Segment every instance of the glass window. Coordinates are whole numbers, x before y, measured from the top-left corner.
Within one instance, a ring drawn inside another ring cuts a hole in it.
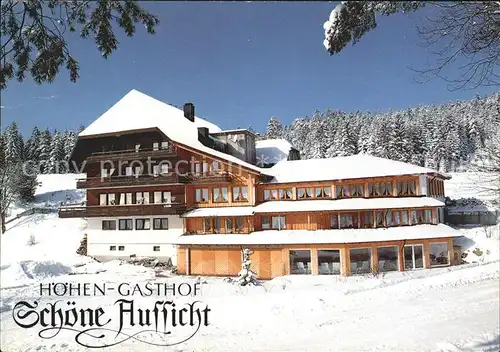
[[[229,234],[233,232],[233,219],[231,217],[227,217],[225,223],[225,231],[228,235]]]
[[[338,214],[334,214],[330,215],[330,225],[331,229],[338,229],[339,227],[338,218]]]
[[[153,145],[153,151],[158,151],[159,149],[159,144],[158,142],[154,142]]]
[[[281,230],[286,228],[285,221],[285,216],[273,216],[272,219],[272,228],[275,229]]]
[[[290,250],[289,252],[290,270],[290,274],[311,274],[312,270],[311,269],[311,250]]]
[[[118,250],[120,251],[124,251],[125,247],[126,246],[118,246]]]
[[[264,200],[270,200],[271,198],[271,191],[269,190],[264,190]]]
[[[116,246],[110,246],[110,249],[108,250],[112,251],[116,251]]]
[[[212,164],[212,171],[213,173],[217,173],[219,170],[219,162],[217,161],[213,161]]]
[[[278,199],[278,191],[274,189],[272,190],[271,191],[271,199],[274,200]]]
[[[353,228],[357,228],[358,226],[357,218],[357,214],[340,214],[339,219],[340,217],[340,229]]]
[[[395,226],[399,226],[401,224],[400,213],[399,211],[394,211],[392,212],[393,224]]]
[[[429,253],[431,265],[431,267],[436,266],[447,265],[449,264],[448,251],[448,244],[444,242],[442,243],[430,243],[429,246]]]
[[[236,217],[235,220],[235,232],[240,233],[242,233],[244,231],[244,227],[243,218],[241,217]]]
[[[331,198],[332,194],[331,193],[331,188],[330,186],[327,186],[323,187],[323,193],[325,197],[330,198]]]
[[[247,195],[247,187],[245,186],[237,186],[233,187],[233,201],[246,201],[248,200]]]
[[[297,198],[300,199],[304,199],[305,197],[305,188],[297,188]]]
[[[340,254],[340,250],[317,250],[318,264],[318,274],[323,275],[338,275],[341,273]]]
[[[214,233],[219,234],[221,231],[221,222],[220,218],[216,217],[215,217],[213,221],[214,223]]]
[[[102,223],[102,230],[116,230],[116,220],[103,220]]]
[[[153,221],[153,226],[154,230],[168,230],[168,218],[154,218]]]
[[[383,216],[383,212],[379,211],[377,211],[376,214],[376,227],[384,227]]]
[[[119,230],[133,230],[133,220],[131,219],[119,219]]]
[[[161,149],[168,149],[169,147],[169,142],[167,141],[162,141],[161,144]]]
[[[208,202],[209,199],[208,194],[208,188],[204,188],[202,189],[196,189],[195,192],[195,196],[196,202],[202,203],[203,202]]]
[[[401,224],[403,225],[407,225],[409,224],[408,219],[408,213],[405,209],[405,211],[401,211]]]
[[[208,173],[209,169],[208,163],[207,162],[203,162],[202,165],[202,171],[204,174]]]
[[[306,188],[305,191],[305,197],[308,198],[312,198],[314,193],[313,194],[314,190],[313,192],[314,189],[312,187],[310,188]]]
[[[404,247],[404,270],[411,270],[416,269],[423,268],[423,245],[408,245]]]
[[[432,218],[432,211],[428,209],[426,209],[425,212],[425,222],[426,224],[430,224],[433,223]]]
[[[350,265],[352,274],[365,274],[371,272],[371,248],[357,248],[355,249],[350,249]]]
[[[351,186],[351,197],[363,197],[364,193],[364,188],[363,184],[354,184],[352,185]]]
[[[220,188],[213,188],[212,192],[213,196],[213,201],[216,202],[220,202],[222,201],[221,192]]]
[[[228,188],[226,187],[222,187],[221,190],[221,201],[223,202],[227,202],[228,200]]]
[[[373,226],[373,213],[372,211],[362,212],[362,228],[372,228]]]
[[[204,220],[204,232],[207,233],[212,233],[212,223],[211,218],[207,217],[205,217]]]
[[[388,227],[393,226],[392,218],[392,214],[391,211],[386,211],[386,226]]]
[[[285,192],[285,199],[292,199],[293,196],[293,192],[291,188],[290,189],[286,189]]]
[[[148,218],[144,218],[146,219],[136,219],[136,230],[149,230],[150,228],[150,219]]]
[[[270,229],[271,227],[270,221],[270,217],[268,216],[262,216],[262,229]]]
[[[417,211],[415,210],[411,210],[410,213],[410,220],[412,225],[417,224],[418,222],[417,215]]]
[[[153,251],[158,252],[156,251],[160,251],[160,246],[153,246]]]
[[[398,259],[398,255],[399,251],[397,246],[392,246],[388,247],[377,247],[378,263],[378,270],[381,272],[394,271],[398,271],[399,264]]]

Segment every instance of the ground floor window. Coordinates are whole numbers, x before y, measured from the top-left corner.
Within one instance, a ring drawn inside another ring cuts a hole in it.
[[[350,249],[350,265],[352,274],[362,274],[371,272],[371,248],[357,248],[355,249]]]
[[[168,230],[168,218],[154,218],[153,221],[153,226],[154,230]]]
[[[446,243],[430,243],[429,248],[430,263],[431,267],[434,266],[448,265],[449,264],[448,253],[448,244]]]
[[[290,274],[311,274],[311,250],[289,250],[290,270]]]
[[[405,245],[404,248],[404,269],[407,270],[419,269],[424,267],[423,260],[423,245]]]
[[[398,271],[398,246],[392,246],[388,247],[377,247],[378,265],[378,270],[381,272],[394,271]]]
[[[340,256],[340,250],[317,250],[318,262],[318,273],[321,275],[337,275],[341,273]]]
[[[119,230],[133,230],[133,220],[131,219],[119,219]]]
[[[156,251],[154,252],[159,251],[160,251],[160,246],[153,246],[153,251]]]

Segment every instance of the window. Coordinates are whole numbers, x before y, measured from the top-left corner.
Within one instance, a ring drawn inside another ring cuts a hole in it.
[[[136,219],[136,230],[150,230],[150,220],[149,218],[146,218],[142,219]]]
[[[379,183],[369,183],[368,186],[368,192],[370,197],[372,197],[381,196],[382,194],[381,190],[380,185]]]
[[[124,251],[125,247],[126,246],[119,246],[118,249],[120,251]]]
[[[165,162],[159,164],[159,173],[163,175],[165,175],[169,173],[169,164]]]
[[[412,196],[416,195],[416,182],[417,181],[414,180],[410,181],[397,181],[396,184],[397,195],[400,196]]]
[[[225,221],[225,233],[229,234],[233,232],[233,219],[231,217],[227,217]]]
[[[297,194],[297,196],[296,194],[297,199],[304,199],[305,197],[305,188],[297,188],[296,190]]]
[[[371,248],[361,248],[359,249],[350,249],[350,266],[352,274],[365,274],[371,272]]]
[[[119,230],[133,230],[133,220],[131,219],[119,219]]]
[[[377,247],[378,265],[378,270],[381,272],[394,271],[398,271],[399,264],[398,257],[398,246],[391,246],[387,247]]]
[[[217,217],[216,216],[213,220],[214,224],[214,233],[218,234],[221,233],[221,219]]]
[[[108,174],[108,170],[104,168],[102,169],[101,170],[101,176],[103,177],[107,177],[109,175],[110,177],[110,174]]]
[[[338,275],[341,273],[340,256],[340,250],[317,250],[318,264],[318,274],[323,275]]]
[[[262,226],[262,229],[269,229],[271,228],[270,221],[270,217],[268,216],[262,216],[261,222]]]
[[[350,187],[351,193],[351,197],[363,197],[364,195],[364,185],[362,184],[352,184]]]
[[[417,224],[424,224],[425,222],[425,218],[424,211],[422,210],[412,210],[410,213],[411,221],[411,223],[412,225]]]
[[[358,214],[340,214],[339,219],[340,229],[353,228],[358,228]]]
[[[384,219],[383,212],[379,211],[376,211],[375,215],[376,219],[376,227],[384,227]]]
[[[399,226],[401,224],[400,213],[399,211],[393,211],[392,214],[393,222],[393,226]]]
[[[276,229],[281,230],[286,228],[285,217],[286,216],[272,216],[272,229]]]
[[[168,218],[154,218],[153,221],[153,229],[156,230],[168,230]]]
[[[136,192],[136,204],[149,204],[149,199],[150,197],[149,192]]]
[[[142,167],[140,166],[138,166],[134,168],[134,175],[137,177],[141,175],[142,173]]]
[[[116,246],[110,246],[109,249],[111,251],[116,251]]]
[[[290,250],[289,252],[290,270],[290,274],[311,274],[312,270],[311,269],[311,250]]]
[[[278,192],[278,196],[280,200],[287,199],[292,199],[292,189],[279,189]]]
[[[141,145],[139,144],[135,144],[135,151],[138,152],[139,152]]]
[[[314,193],[314,189],[312,187],[310,188],[306,188],[305,191],[305,197],[308,198],[312,198]]]
[[[102,223],[102,230],[116,230],[116,220],[103,220]]]
[[[431,224],[433,223],[432,218],[432,211],[430,209],[426,209],[425,212],[425,223],[427,224]]]
[[[195,163],[194,166],[194,171],[195,175],[200,175],[201,173],[201,164],[199,163]]]
[[[133,172],[132,171],[132,167],[129,166],[125,168],[125,175],[128,176],[132,176]]]
[[[120,196],[119,204],[122,205],[128,205],[133,204],[132,199],[132,193],[121,193]]]
[[[233,201],[248,201],[247,187],[245,186],[237,186],[233,187]]]
[[[159,149],[159,144],[158,142],[154,142],[153,145],[153,151],[158,151]]]
[[[212,164],[212,172],[215,173],[219,172],[220,165],[218,161],[213,161]]]
[[[201,203],[208,202],[209,200],[209,193],[208,188],[205,188],[201,189],[197,189],[195,190],[195,194],[196,202]]]
[[[99,195],[100,203],[101,206],[110,205],[116,205],[115,194],[113,193],[105,193]]]
[[[393,226],[392,215],[391,211],[386,211],[385,218],[386,227],[388,227]]]
[[[315,197],[318,198],[331,198],[331,188],[328,186],[324,186],[326,187],[316,187],[315,190]]]
[[[339,227],[338,218],[338,214],[332,214],[334,215],[330,215],[330,228],[333,229],[338,229]]]
[[[405,209],[405,211],[401,211],[401,225],[408,225],[409,223],[408,217],[408,213]]]
[[[368,212],[363,212],[361,215],[362,224],[361,225],[362,228],[372,228],[373,226],[373,212],[371,211],[366,211]]]
[[[153,176],[156,177],[159,175],[160,171],[160,166],[158,165],[153,165]]]
[[[204,233],[212,233],[212,223],[211,218],[207,217],[205,217],[204,220],[203,225],[204,223]]]
[[[157,204],[170,204],[172,199],[171,195],[171,191],[155,191],[154,194],[154,203]]]
[[[169,149],[169,142],[167,141],[162,141],[161,144],[161,149]]]
[[[444,265],[448,265],[449,263],[448,253],[449,249],[448,248],[448,244],[444,242],[445,243],[430,243],[429,246],[429,254],[430,258],[431,266],[432,267]]]
[[[350,189],[348,185],[340,186],[342,185],[338,185],[335,187],[336,191],[336,198],[349,198],[350,196]]]
[[[207,174],[209,170],[209,166],[207,162],[203,162],[202,165],[202,170],[203,174]]]
[[[160,251],[160,246],[153,246],[153,251],[158,252]]]
[[[423,245],[408,245],[404,247],[404,269],[407,270],[419,269],[424,267],[423,262]]]
[[[228,188],[226,187],[222,187],[220,188],[217,187],[213,188],[213,201],[216,202],[227,202],[228,200]]]
[[[235,220],[235,232],[238,233],[242,233],[244,230],[244,225],[243,218],[241,217],[236,217]]]

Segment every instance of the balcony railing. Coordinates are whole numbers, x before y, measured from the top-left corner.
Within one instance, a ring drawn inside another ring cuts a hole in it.
[[[177,151],[176,147],[172,146],[168,148],[160,149],[155,150],[151,148],[146,149],[144,148],[137,149],[119,150],[115,150],[99,152],[92,153],[87,159],[89,161],[117,160],[144,159],[149,157],[153,158],[168,157],[173,157],[177,156]]]
[[[211,173],[205,173],[207,174],[199,173],[192,173],[188,175],[189,182],[192,183],[200,184],[205,183],[229,183],[232,181],[233,177],[231,173],[224,171],[225,172]]]
[[[183,183],[189,183],[189,177],[171,173],[169,174],[154,176],[150,175],[128,176],[95,177],[86,178],[77,180],[77,189],[98,188],[128,186],[153,185],[163,185]]]
[[[143,204],[104,206],[64,206],[59,208],[59,218],[72,218],[120,216],[140,216],[163,215],[177,215],[186,211],[186,204],[182,203],[171,203],[167,204]]]

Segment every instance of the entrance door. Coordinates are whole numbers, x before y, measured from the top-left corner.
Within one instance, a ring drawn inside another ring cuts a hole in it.
[[[404,269],[409,270],[420,269],[424,267],[423,260],[423,245],[405,245],[404,248]]]

